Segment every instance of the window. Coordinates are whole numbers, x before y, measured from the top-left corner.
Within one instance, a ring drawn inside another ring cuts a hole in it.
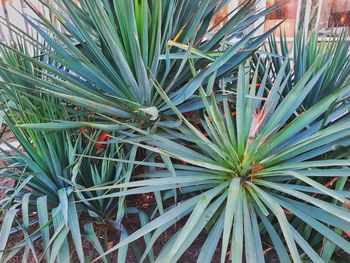
[[[282,5],[281,8],[266,16],[265,31],[266,31],[282,21],[285,20],[281,27],[282,32],[285,32],[287,37],[294,37],[295,31],[297,12],[298,4],[298,0],[289,0],[286,4]],[[279,0],[267,0],[266,5],[268,7],[270,7],[281,1]],[[280,30],[277,30],[274,34],[279,35]]]
[[[350,28],[350,0],[324,0],[321,13],[320,23],[319,26],[321,35],[327,35],[329,36],[339,34],[342,30],[346,28]]]

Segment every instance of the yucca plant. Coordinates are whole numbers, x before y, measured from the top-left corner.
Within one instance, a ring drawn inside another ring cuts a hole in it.
[[[344,183],[349,175],[349,160],[320,159],[321,156],[338,146],[348,146],[350,142],[348,104],[340,103],[349,95],[350,84],[344,85],[301,114],[297,114],[301,104],[311,91],[328,65],[324,65],[320,72],[314,73],[319,64],[315,63],[291,89],[284,98],[280,95],[287,83],[288,78],[282,69],[265,96],[265,84],[258,86],[258,70],[253,73],[248,61],[246,65],[241,64],[236,88],[237,92],[235,102],[225,98],[222,103],[217,103],[214,94],[209,102],[203,88],[199,89],[205,106],[205,113],[197,119],[201,122],[200,130],[187,120],[173,104],[159,86],[157,89],[163,98],[184,123],[176,130],[166,130],[173,139],[136,129],[136,131],[145,136],[143,145],[137,142],[141,139],[129,138],[127,142],[173,159],[173,165],[164,170],[163,165],[155,172],[141,175],[142,180],[119,185],[102,186],[88,189],[98,191],[110,189],[129,188],[124,193],[125,195],[148,192],[161,191],[163,201],[174,198],[182,201],[168,207],[156,218],[111,249],[106,254],[151,232],[153,237],[147,245],[145,253],[152,249],[153,244],[163,232],[179,220],[185,218],[186,222],[169,240],[157,257],[156,262],[176,262],[204,229],[208,230],[208,235],[199,253],[197,262],[210,262],[221,239],[221,262],[225,262],[229,247],[231,262],[263,262],[266,258],[266,251],[272,248],[278,256],[280,262],[299,262],[306,261],[321,262],[329,260],[324,252],[319,255],[319,247],[313,246],[320,234],[349,254],[350,243],[330,227],[348,231],[350,229],[349,194],[340,190],[328,188],[321,183],[324,179],[337,178]],[[332,102],[336,107],[324,124],[317,118],[327,111]],[[144,165],[157,165],[146,161]],[[265,80],[269,73],[265,72]],[[225,92],[231,92],[229,87]]]
[[[220,262],[270,262],[278,259],[282,262],[331,262],[342,254],[350,254],[350,244],[346,239],[350,230],[350,205],[347,181],[349,174],[348,150],[350,146],[349,116],[348,49],[345,32],[339,42],[319,45],[315,36],[306,42],[297,37],[293,63],[282,37],[282,52],[277,49],[275,41],[271,38],[268,52],[256,51],[275,28],[262,35],[255,36],[256,28],[246,34],[246,29],[278,6],[263,10],[255,10],[256,0],[246,1],[226,17],[227,23],[219,30],[210,24],[219,11],[227,4],[228,0],[174,1],[167,0],[101,1],[42,0],[56,22],[45,17],[27,0],[38,18],[26,17],[27,21],[41,35],[42,41],[10,25],[18,40],[17,46],[2,43],[2,57],[0,64],[1,103],[7,124],[21,145],[20,149],[10,146],[12,153],[3,151],[2,161],[7,165],[0,170],[0,176],[15,182],[0,202],[0,211],[4,216],[0,230],[0,262],[7,261],[21,251],[25,262],[31,253],[35,261],[68,262],[72,256],[81,262],[99,261],[114,262],[114,252],[118,262],[127,262],[129,245],[133,248],[137,262],[178,262],[202,231],[207,234],[198,254],[197,262],[211,262],[217,249],[221,252]],[[144,194],[155,197],[153,213],[147,213],[129,204]],[[140,222],[140,228],[130,234],[125,219],[135,213]],[[156,248],[157,241],[172,226],[176,230],[159,252]],[[19,243],[6,249],[6,245],[13,232],[24,235]],[[134,243],[141,237],[145,244],[143,252]],[[38,253],[36,242],[42,240],[44,253]],[[89,250],[83,247],[84,240],[90,242]],[[229,40],[243,34],[234,44]]]
[[[26,1],[39,18],[27,18],[28,22],[41,36],[48,45],[35,45],[41,54],[56,62],[55,66],[31,57],[27,52],[19,52],[2,43],[5,49],[15,51],[23,60],[30,61],[39,68],[40,77],[34,77],[20,69],[1,64],[0,69],[8,74],[31,82],[39,89],[70,102],[77,106],[112,117],[123,118],[128,122],[132,120],[139,126],[149,127],[158,117],[163,121],[158,124],[169,126],[169,119],[164,117],[172,112],[152,86],[153,80],[157,80],[161,85],[163,90],[168,93],[173,103],[178,106],[182,112],[190,111],[203,106],[200,99],[193,95],[202,83],[213,82],[226,75],[242,61],[260,47],[274,27],[268,32],[260,36],[254,37],[255,29],[229,48],[225,48],[225,42],[227,38],[240,34],[252,24],[277,7],[255,11],[256,0],[245,1],[236,11],[223,27],[214,34],[216,25],[211,27],[210,23],[217,14],[228,2],[216,0],[190,1],[147,0],[137,1],[81,1],[77,4],[69,0],[53,1],[55,5],[47,1],[41,1],[61,24],[63,32],[59,31],[54,23],[45,18],[30,2]],[[186,63],[190,56],[193,60],[196,70],[200,73],[194,79]],[[215,54],[221,46],[225,54]],[[30,39],[25,34],[23,39]],[[212,76],[215,71],[217,76]]]
[[[42,237],[45,250],[45,257],[48,262],[58,256],[62,259],[67,257],[60,250],[67,252],[68,246],[68,240],[63,242],[70,229],[80,259],[83,259],[79,223],[71,187],[65,182],[70,176],[69,159],[74,153],[69,133],[65,131],[48,134],[38,131],[27,131],[15,127],[16,123],[35,122],[40,122],[42,117],[48,117],[52,112],[51,119],[60,117],[52,106],[58,103],[56,99],[51,99],[44,95],[43,99],[46,103],[35,104],[21,94],[16,92],[16,100],[2,101],[8,103],[8,107],[3,107],[6,111],[5,121],[13,134],[20,143],[22,149],[17,149],[7,144],[13,153],[1,152],[5,156],[0,159],[8,165],[2,169],[0,176],[13,180],[13,187],[8,189],[7,198],[1,205],[2,212],[7,209],[1,231],[1,260],[5,262],[25,247],[23,259],[27,260],[28,255],[31,251],[35,261],[39,262],[40,258],[34,247],[34,243],[38,238]],[[8,240],[10,231],[14,233],[23,233],[24,237],[20,242],[4,255],[3,251]],[[50,228],[54,228],[55,235],[60,237],[52,244],[49,235]],[[30,232],[33,227],[37,228],[34,232]],[[51,244],[54,248],[50,251]]]
[[[272,63],[271,68],[273,68],[272,73],[279,71],[283,63],[284,58],[289,57],[290,59],[286,69],[286,73],[292,71],[289,77],[290,79],[287,85],[286,92],[303,77],[306,71],[317,61],[323,61],[319,65],[315,73],[322,69],[322,63],[328,63],[327,69],[323,71],[323,74],[303,103],[304,108],[309,108],[320,100],[333,92],[349,80],[350,67],[349,52],[350,48],[348,31],[344,30],[338,37],[326,38],[328,37],[319,37],[318,32],[311,32],[309,37],[305,39],[304,32],[297,32],[292,43],[293,47],[293,53],[289,52],[287,37],[281,31],[279,37],[271,35],[266,46],[266,51],[270,52]]]
[[[145,213],[133,207],[126,207],[124,198],[114,198],[91,202],[85,199],[101,195],[105,192],[88,192],[79,195],[75,194],[74,189],[82,189],[105,183],[129,182],[134,165],[123,162],[117,163],[106,160],[104,158],[118,158],[131,161],[135,160],[136,148],[124,149],[122,145],[113,145],[107,147],[104,143],[106,132],[99,131],[95,128],[87,130],[56,130],[52,128],[45,131],[25,129],[18,126],[27,124],[40,123],[58,119],[64,120],[73,113],[76,120],[84,119],[84,112],[78,112],[68,106],[61,100],[40,92],[29,82],[0,72],[1,77],[15,86],[26,87],[19,89],[13,89],[2,83],[1,97],[2,109],[5,114],[5,122],[9,129],[20,144],[20,148],[16,148],[5,141],[1,142],[12,152],[2,150],[0,160],[6,165],[0,169],[0,177],[12,181],[12,186],[6,189],[7,193],[0,203],[0,214],[4,216],[0,230],[0,262],[6,262],[18,253],[22,253],[23,263],[30,259],[39,262],[44,258],[46,262],[68,262],[73,255],[81,262],[86,262],[107,250],[107,242],[100,243],[97,235],[104,234],[107,240],[111,234],[106,231],[112,227],[115,231],[113,235],[119,235],[120,240],[129,234],[123,224],[122,219],[127,215],[136,214],[144,225],[148,220]],[[29,61],[22,61],[15,52],[6,52],[2,59],[9,66],[20,69],[35,75],[35,66]],[[22,235],[19,242],[5,251],[6,246],[13,234]],[[121,262],[125,261],[128,245],[118,252],[118,257]],[[85,252],[82,245],[84,240],[88,240],[95,249]],[[101,159],[90,159],[82,158],[85,154]],[[103,262],[109,262],[108,257],[104,257]],[[37,247],[38,241],[42,241],[42,246]],[[133,243],[133,250],[140,251]],[[128,154],[123,154],[126,149]],[[40,252],[43,248],[44,253]]]
[[[115,231],[114,235],[119,234],[121,239],[128,235],[128,231],[123,225],[122,219],[127,215],[135,214],[141,218],[142,225],[146,223],[148,219],[142,211],[125,205],[125,198],[113,198],[96,201],[88,201],[87,199],[105,194],[105,192],[84,192],[84,194],[75,194],[74,189],[84,189],[95,185],[104,184],[129,182],[134,165],[123,162],[115,163],[104,158],[119,158],[131,162],[135,159],[136,148],[131,149],[127,155],[123,155],[124,149],[117,145],[105,146],[101,140],[101,131],[92,131],[84,136],[65,131],[45,132],[34,130],[26,130],[15,126],[11,119],[17,119],[17,123],[23,125],[23,121],[17,111],[11,107],[11,116],[7,111],[6,122],[23,149],[18,149],[7,144],[13,153],[1,152],[4,156],[0,158],[7,166],[1,169],[0,177],[13,180],[13,186],[7,189],[6,199],[1,200],[1,212],[5,215],[0,234],[1,260],[5,262],[24,249],[23,260],[26,261],[30,251],[35,262],[40,262],[44,256],[46,262],[51,262],[56,259],[60,262],[67,261],[75,254],[80,262],[85,262],[99,254],[103,253],[107,248],[107,243],[100,242],[96,235],[104,234],[107,240],[112,233],[106,231],[112,227]],[[12,247],[3,254],[10,234],[22,233],[24,237],[20,242]],[[121,262],[125,261],[128,245],[118,252],[118,257]],[[96,250],[84,251],[82,244],[87,239]],[[36,123],[39,112],[31,108],[33,116],[28,123]],[[41,247],[36,246],[38,240],[43,240],[44,255],[39,252]],[[99,159],[90,159],[82,158],[86,153]],[[108,257],[104,257],[103,262],[109,262]],[[21,108],[26,115],[29,110]],[[22,104],[29,103],[23,99]],[[68,242],[71,238],[73,246]],[[133,245],[136,251],[140,250]],[[151,237],[146,236],[146,241]],[[49,106],[50,101],[46,98]]]

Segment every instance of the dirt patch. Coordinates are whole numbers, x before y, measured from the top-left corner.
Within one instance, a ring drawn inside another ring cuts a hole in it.
[[[201,248],[207,237],[206,231],[203,231],[186,251],[178,262],[183,263],[189,263],[196,262],[198,256],[200,252]],[[158,239],[154,245],[154,254],[156,258],[166,243],[171,237],[175,233],[183,227],[187,220],[185,219],[179,221],[163,233]],[[111,226],[107,226],[107,234],[108,240],[105,240],[103,228],[95,224],[95,231],[102,245],[106,242],[110,248],[118,243],[120,234],[118,230]],[[125,217],[123,223],[129,234],[130,234],[138,230],[141,226],[139,218],[137,214],[133,214]],[[154,199],[145,195],[144,198],[132,199],[127,203],[139,204],[142,206],[137,209],[141,209],[149,215],[151,211],[149,207],[153,206]],[[83,239],[83,247],[85,251],[85,255],[92,259],[98,257],[98,254],[91,243],[85,239]],[[11,236],[7,245],[7,249],[11,249],[23,239],[23,234],[19,233],[11,235]],[[138,263],[135,253],[135,251],[132,246],[129,246],[126,263]],[[44,250],[42,240],[38,240],[33,243],[38,257],[42,256]],[[24,249],[23,249],[15,255],[9,262],[13,263],[22,262],[24,253]],[[139,252],[143,253],[145,246],[143,238],[141,238],[134,243],[139,248]],[[220,246],[218,246],[213,262],[215,263],[220,261]],[[117,262],[117,251],[108,256],[110,262]],[[27,258],[27,263],[35,262],[33,255],[30,251]],[[88,223],[89,219],[83,215],[79,221],[83,224]],[[74,253],[73,262],[79,262],[77,255]],[[31,233],[38,227],[37,225],[30,228],[29,233]],[[70,243],[71,251],[74,251],[74,246],[71,240]],[[147,200],[151,203],[146,204],[144,200]],[[149,262],[147,258],[145,262]],[[98,262],[103,262],[102,260]]]

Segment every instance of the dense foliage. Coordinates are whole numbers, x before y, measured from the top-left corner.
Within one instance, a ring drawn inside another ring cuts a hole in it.
[[[10,29],[17,39],[17,43],[1,43],[0,77],[1,104],[6,125],[21,145],[17,148],[2,140],[11,151],[1,150],[0,178],[12,183],[0,188],[4,194],[0,202],[0,261],[4,263],[20,253],[23,261],[48,262],[88,262],[100,260],[110,262],[181,262],[186,251],[202,237],[196,257],[197,262],[277,262],[348,262],[350,253],[350,195],[348,191],[350,132],[349,104],[350,84],[347,78],[350,70],[348,32],[333,41],[319,40],[316,33],[306,39],[301,32],[294,39],[294,51],[289,50],[282,32],[278,41],[272,34],[278,26],[259,36],[260,19],[280,6],[256,11],[255,0],[246,1],[216,25],[213,18],[228,4],[228,0],[175,1],[169,0],[101,1],[41,0],[51,13],[50,20],[27,1],[37,17],[25,17],[38,34],[33,36],[9,24]],[[137,229],[129,227],[131,217],[138,222]]]

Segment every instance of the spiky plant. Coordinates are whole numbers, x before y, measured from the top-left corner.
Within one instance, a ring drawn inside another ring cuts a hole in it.
[[[0,72],[2,79],[11,83],[11,87],[16,86],[26,87],[19,89],[13,89],[2,82],[1,99],[5,122],[9,129],[20,144],[19,149],[3,140],[2,142],[11,152],[1,149],[1,161],[5,166],[0,169],[0,177],[11,181],[12,185],[6,188],[6,196],[0,203],[0,214],[4,215],[0,230],[0,262],[6,262],[16,255],[22,253],[23,262],[30,260],[51,262],[55,260],[59,262],[67,262],[74,254],[79,262],[86,262],[107,250],[106,242],[100,242],[96,234],[104,234],[108,239],[111,234],[106,231],[112,227],[115,231],[114,235],[118,234],[121,239],[128,235],[128,231],[123,225],[122,220],[126,214],[136,214],[143,224],[148,220],[143,212],[133,207],[126,207],[124,197],[89,202],[85,199],[106,194],[102,192],[86,192],[82,194],[75,194],[74,189],[84,189],[99,184],[123,182],[129,182],[134,166],[125,162],[135,160],[136,148],[128,149],[116,144],[107,147],[104,143],[106,133],[95,128],[86,130],[58,129],[49,126],[46,131],[20,128],[21,125],[46,122],[51,120],[71,118],[73,113],[76,120],[84,119],[84,113],[72,108],[61,100],[41,92],[31,83]],[[35,65],[28,61],[22,61],[15,52],[8,52],[1,60],[9,66],[20,69],[35,75]],[[128,245],[118,252],[118,257],[121,262],[125,261]],[[17,244],[12,244],[9,249],[5,251],[6,245],[12,240],[11,235],[20,235]],[[96,250],[84,251],[83,241],[88,241]],[[122,158],[124,162],[117,163],[106,160],[106,158]],[[82,157],[87,154],[100,159],[87,159]],[[109,262],[108,257],[103,257],[103,262]],[[42,241],[42,246],[37,246]]]
[[[303,31],[297,32],[292,43],[293,49],[292,55],[288,46],[288,41],[285,35],[280,32],[280,36],[276,37],[272,35],[269,38],[266,50],[272,54],[271,59],[272,63],[271,68],[273,67],[272,74],[279,71],[282,66],[284,58],[289,57],[289,62],[285,69],[287,74],[292,69],[285,93],[297,82],[301,79],[309,68],[317,61],[322,61],[315,72],[321,70],[323,63],[328,63],[328,67],[323,73],[318,82],[306,98],[302,105],[308,109],[320,100],[333,92],[344,84],[348,82],[350,70],[350,62],[349,55],[350,45],[348,40],[349,34],[345,29],[338,37],[320,37],[317,32],[311,32],[309,37],[305,38]]]
[[[14,30],[23,46],[13,47],[4,43],[0,65],[2,105],[6,113],[6,121],[25,151],[12,147],[13,153],[3,152],[6,165],[0,172],[0,176],[13,180],[14,184],[0,203],[4,216],[0,232],[0,261],[6,261],[23,249],[25,261],[31,251],[35,261],[66,262],[75,254],[81,263],[95,260],[112,261],[111,252],[118,252],[118,263],[127,261],[128,245],[142,237],[146,245],[142,255],[135,249],[138,262],[177,262],[202,231],[208,231],[204,243],[198,252],[197,262],[210,262],[220,243],[221,263],[229,258],[234,262],[294,261],[330,262],[334,251],[350,254],[349,243],[344,237],[350,232],[349,194],[346,190],[349,173],[348,149],[350,142],[348,97],[350,89],[346,76],[348,71],[347,46],[344,38],[329,49],[318,48],[316,38],[312,38],[309,45],[296,43],[308,48],[308,55],[295,53],[296,63],[292,63],[284,46],[281,55],[277,49],[269,53],[257,51],[258,60],[241,64],[256,51],[274,29],[260,36],[255,36],[256,28],[234,43],[229,41],[276,7],[255,11],[255,0],[245,1],[217,32],[209,24],[228,1],[211,0],[191,1],[147,0],[128,1],[106,0],[98,1],[42,0],[58,23],[49,21],[27,1],[38,17],[25,19],[41,36],[44,42],[18,30]],[[149,215],[138,209],[127,206],[126,198],[137,198],[146,193],[153,193],[155,198],[154,212]],[[123,220],[127,214],[138,214],[141,227],[129,235]],[[178,228],[158,254],[155,249],[158,238],[174,224]],[[24,236],[20,243],[5,250],[11,232],[21,232]],[[94,258],[81,244],[87,239],[100,257]],[[117,235],[110,249],[108,226],[116,230]],[[34,244],[41,238],[45,252],[39,254]],[[146,151],[137,158],[139,147]],[[104,240],[100,243],[99,234],[104,235]]]
[[[7,165],[1,169],[0,177],[12,180],[12,186],[7,188],[6,198],[2,200],[0,208],[5,217],[2,222],[0,247],[2,251],[11,239],[10,234],[23,234],[22,238],[8,250],[0,254],[2,262],[6,262],[20,252],[24,253],[22,260],[27,261],[30,252],[36,262],[40,262],[44,257],[47,262],[57,260],[63,263],[76,254],[78,262],[85,262],[99,254],[103,254],[107,247],[106,242],[100,243],[96,234],[104,234],[107,239],[113,234],[107,229],[115,228],[114,235],[119,234],[121,239],[128,235],[128,231],[123,225],[122,219],[128,214],[136,214],[144,225],[148,219],[143,212],[135,208],[126,206],[124,197],[92,201],[86,200],[93,197],[106,195],[105,191],[76,194],[75,189],[81,190],[95,185],[104,184],[129,182],[133,169],[133,165],[124,162],[131,162],[135,159],[136,148],[131,149],[128,154],[123,154],[125,149],[115,144],[106,147],[101,139],[101,131],[89,131],[85,136],[77,134],[69,130],[65,131],[43,131],[22,129],[14,125],[27,123],[39,123],[40,111],[53,112],[52,101],[46,98],[47,104],[45,109],[42,102],[40,106],[28,105],[29,101],[21,97],[21,108],[16,108],[12,105],[7,111],[5,121],[21,145],[20,149],[15,148],[5,142],[12,152],[1,151],[3,155],[0,160]],[[128,245],[117,252],[120,261],[125,261]],[[84,240],[89,241],[96,250],[84,251],[82,244]],[[41,247],[37,247],[37,240],[42,240],[44,254],[40,253]],[[106,158],[120,158],[125,161],[117,163]],[[97,159],[87,159],[82,157],[87,153]],[[103,257],[104,262],[109,262],[108,257]],[[17,123],[12,123],[15,118]],[[72,240],[72,246],[68,240]]]
[[[61,25],[63,32],[58,29],[56,24],[48,20],[30,2],[26,1],[39,18],[26,17],[29,24],[41,35],[47,45],[35,43],[41,54],[56,62],[55,66],[31,57],[27,52],[19,52],[2,43],[5,49],[15,51],[24,61],[30,61],[39,68],[40,77],[34,77],[23,70],[16,68],[12,68],[5,64],[0,64],[1,70],[15,77],[32,82],[36,88],[68,101],[77,106],[112,117],[123,118],[128,122],[135,122],[139,126],[149,127],[159,118],[163,121],[158,124],[169,126],[169,119],[164,117],[172,112],[152,86],[153,80],[157,80],[175,105],[179,105],[182,112],[190,111],[203,106],[200,99],[193,95],[202,83],[207,83],[213,72],[217,72],[214,81],[228,74],[242,61],[260,47],[273,28],[268,32],[260,36],[254,37],[257,28],[247,34],[230,48],[224,50],[224,55],[216,54],[220,46],[224,47],[226,39],[240,34],[251,25],[276,7],[255,11],[256,0],[245,1],[230,18],[226,17],[227,23],[219,30],[215,30],[217,25],[211,26],[210,22],[228,2],[216,0],[190,1],[149,0],[135,1],[93,1],[83,0],[78,3],[68,0],[51,2],[42,0],[42,2]],[[200,74],[193,79],[190,69],[185,64],[191,56],[196,69]],[[209,54],[205,57],[193,55],[202,52]],[[31,37],[24,35],[24,40]]]
[[[152,233],[152,240],[147,244],[146,253],[151,249],[158,237],[178,220],[185,218],[185,222],[166,244],[158,256],[156,262],[176,262],[204,229],[208,230],[208,235],[198,255],[197,262],[210,262],[221,239],[221,262],[225,262],[229,248],[231,262],[265,262],[267,250],[273,249],[281,262],[299,262],[310,260],[314,262],[328,261],[326,254],[322,252],[319,256],[319,247],[313,245],[321,235],[349,254],[350,243],[330,227],[350,231],[349,194],[338,189],[331,189],[320,182],[338,177],[343,185],[349,175],[349,160],[319,159],[323,154],[331,151],[338,146],[348,146],[350,142],[349,119],[348,113],[349,105],[341,103],[350,91],[350,84],[344,85],[301,114],[297,113],[302,103],[311,91],[328,65],[324,65],[320,71],[314,74],[318,64],[314,64],[292,88],[284,98],[280,95],[288,79],[281,69],[267,95],[263,95],[266,88],[264,84],[257,87],[258,70],[253,75],[249,64],[241,65],[238,75],[237,92],[235,102],[225,98],[222,103],[217,103],[214,94],[209,102],[203,89],[199,90],[206,106],[203,116],[198,117],[202,131],[188,121],[171,102],[165,93],[158,87],[159,93],[184,123],[176,130],[168,130],[171,139],[138,129],[134,130],[144,135],[146,144],[141,144],[131,137],[127,142],[174,159],[173,164],[155,172],[142,175],[143,180],[124,184],[92,188],[88,190],[102,190],[128,187],[124,195],[154,191],[161,191],[163,200],[174,198],[181,201],[167,208],[148,224],[135,232],[110,250],[106,254],[148,233]],[[337,107],[324,124],[317,118],[325,113],[333,102]]]

